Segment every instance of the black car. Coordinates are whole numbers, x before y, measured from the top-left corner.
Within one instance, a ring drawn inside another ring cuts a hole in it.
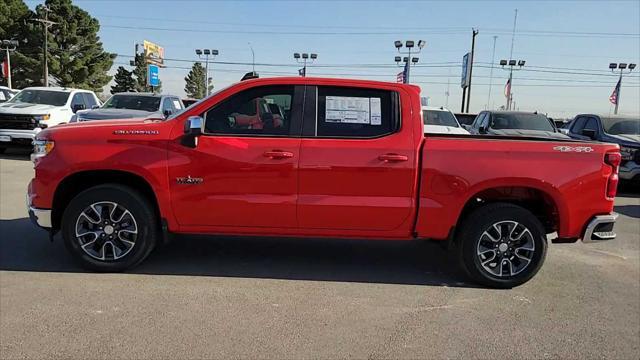
[[[471,134],[503,135],[508,136],[526,136],[565,139],[569,139],[569,137],[559,132],[553,122],[543,114],[535,112],[497,111],[481,111],[468,129]]]
[[[619,144],[622,157],[619,176],[623,180],[631,180],[635,183],[640,183],[640,117],[612,116],[607,116],[591,114],[580,114],[575,117],[569,125],[567,134],[572,138],[584,140],[594,140],[603,142]]]
[[[138,118],[155,118],[162,119],[181,111],[185,108],[179,97],[172,95],[165,95],[145,93],[117,93],[107,100],[101,107],[89,110],[78,111],[71,119],[70,122],[79,122],[97,120],[125,119]]]

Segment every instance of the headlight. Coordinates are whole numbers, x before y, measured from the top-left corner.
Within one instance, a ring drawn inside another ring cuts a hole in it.
[[[37,121],[42,121],[49,120],[50,118],[50,114],[47,114],[43,115],[36,115],[32,118]]]
[[[49,154],[53,150],[55,143],[50,140],[34,140],[33,144],[34,146],[33,152],[31,155],[31,160],[35,163],[39,159]]]
[[[636,151],[638,151],[638,149],[627,147],[622,146],[621,148],[620,146],[620,151],[622,160],[632,160]]]

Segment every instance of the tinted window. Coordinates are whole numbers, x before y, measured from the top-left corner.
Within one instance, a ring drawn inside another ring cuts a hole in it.
[[[246,90],[220,103],[205,113],[205,129],[207,133],[224,134],[288,135],[291,124],[291,107],[294,91],[294,86],[266,86]]]
[[[84,99],[84,103],[86,104],[87,108],[91,108],[97,105],[98,105],[93,94],[87,93],[82,93],[82,95]]]
[[[581,133],[581,132],[584,127],[584,126],[586,119],[585,117],[578,117],[575,121],[574,119],[574,124],[572,125],[571,132],[573,133],[577,133],[577,134]]]
[[[555,132],[555,129],[547,117],[541,114],[515,113],[493,113],[491,121],[491,128],[496,129],[512,129],[535,130]]]
[[[397,130],[399,126],[399,115],[392,104],[396,96],[392,91],[354,88],[334,87],[318,87],[317,120],[317,127],[316,131],[318,136],[355,137],[373,137],[391,133]]]
[[[608,133],[614,135],[626,134],[631,135],[640,135],[640,118],[602,118],[604,130]]]
[[[163,100],[163,104],[162,111],[164,113],[167,111],[171,114],[175,112],[172,102],[170,98],[166,98]]]
[[[477,115],[472,124],[472,127],[477,129],[480,125],[486,115],[486,113],[481,113]]]
[[[71,107],[73,110],[74,106],[79,105],[84,106],[86,109],[86,105],[84,101],[83,97],[81,93],[75,93],[73,97],[71,103]]]
[[[456,119],[452,113],[448,111],[438,110],[423,110],[423,118],[424,124],[429,125],[436,125],[454,127],[459,127]]]
[[[152,96],[116,94],[111,97],[103,106],[103,108],[109,108],[126,109],[139,110],[151,112],[155,112],[159,111],[161,98],[159,97]]]
[[[25,103],[42,104],[56,106],[64,106],[67,102],[70,93],[66,92],[45,90],[25,89],[12,98],[9,102],[14,103]]]
[[[584,127],[584,129],[587,129],[596,131],[596,134],[598,131],[598,126],[597,121],[595,118],[591,117],[589,117]]]

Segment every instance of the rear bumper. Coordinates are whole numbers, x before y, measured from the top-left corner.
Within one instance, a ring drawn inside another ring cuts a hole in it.
[[[593,217],[586,227],[582,240],[585,243],[589,243],[615,239],[616,235],[613,229],[614,225],[618,215],[617,213],[612,213],[607,215],[600,215]]]

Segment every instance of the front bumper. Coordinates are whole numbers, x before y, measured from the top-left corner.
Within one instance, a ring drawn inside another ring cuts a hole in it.
[[[0,146],[8,146],[19,145],[30,146],[38,133],[43,130],[40,128],[36,128],[32,130],[5,129],[0,129],[0,139],[8,136],[10,141],[0,141]]]
[[[28,212],[29,217],[33,224],[38,226],[46,230],[50,230],[52,227],[52,218],[51,213],[52,213],[51,209],[44,209],[36,208],[31,205],[30,198],[29,194],[27,194],[26,200]]]
[[[600,215],[593,217],[587,226],[583,235],[582,240],[585,243],[589,243],[615,239],[616,235],[613,229],[614,225],[618,215],[617,213],[612,213],[607,215]]]

